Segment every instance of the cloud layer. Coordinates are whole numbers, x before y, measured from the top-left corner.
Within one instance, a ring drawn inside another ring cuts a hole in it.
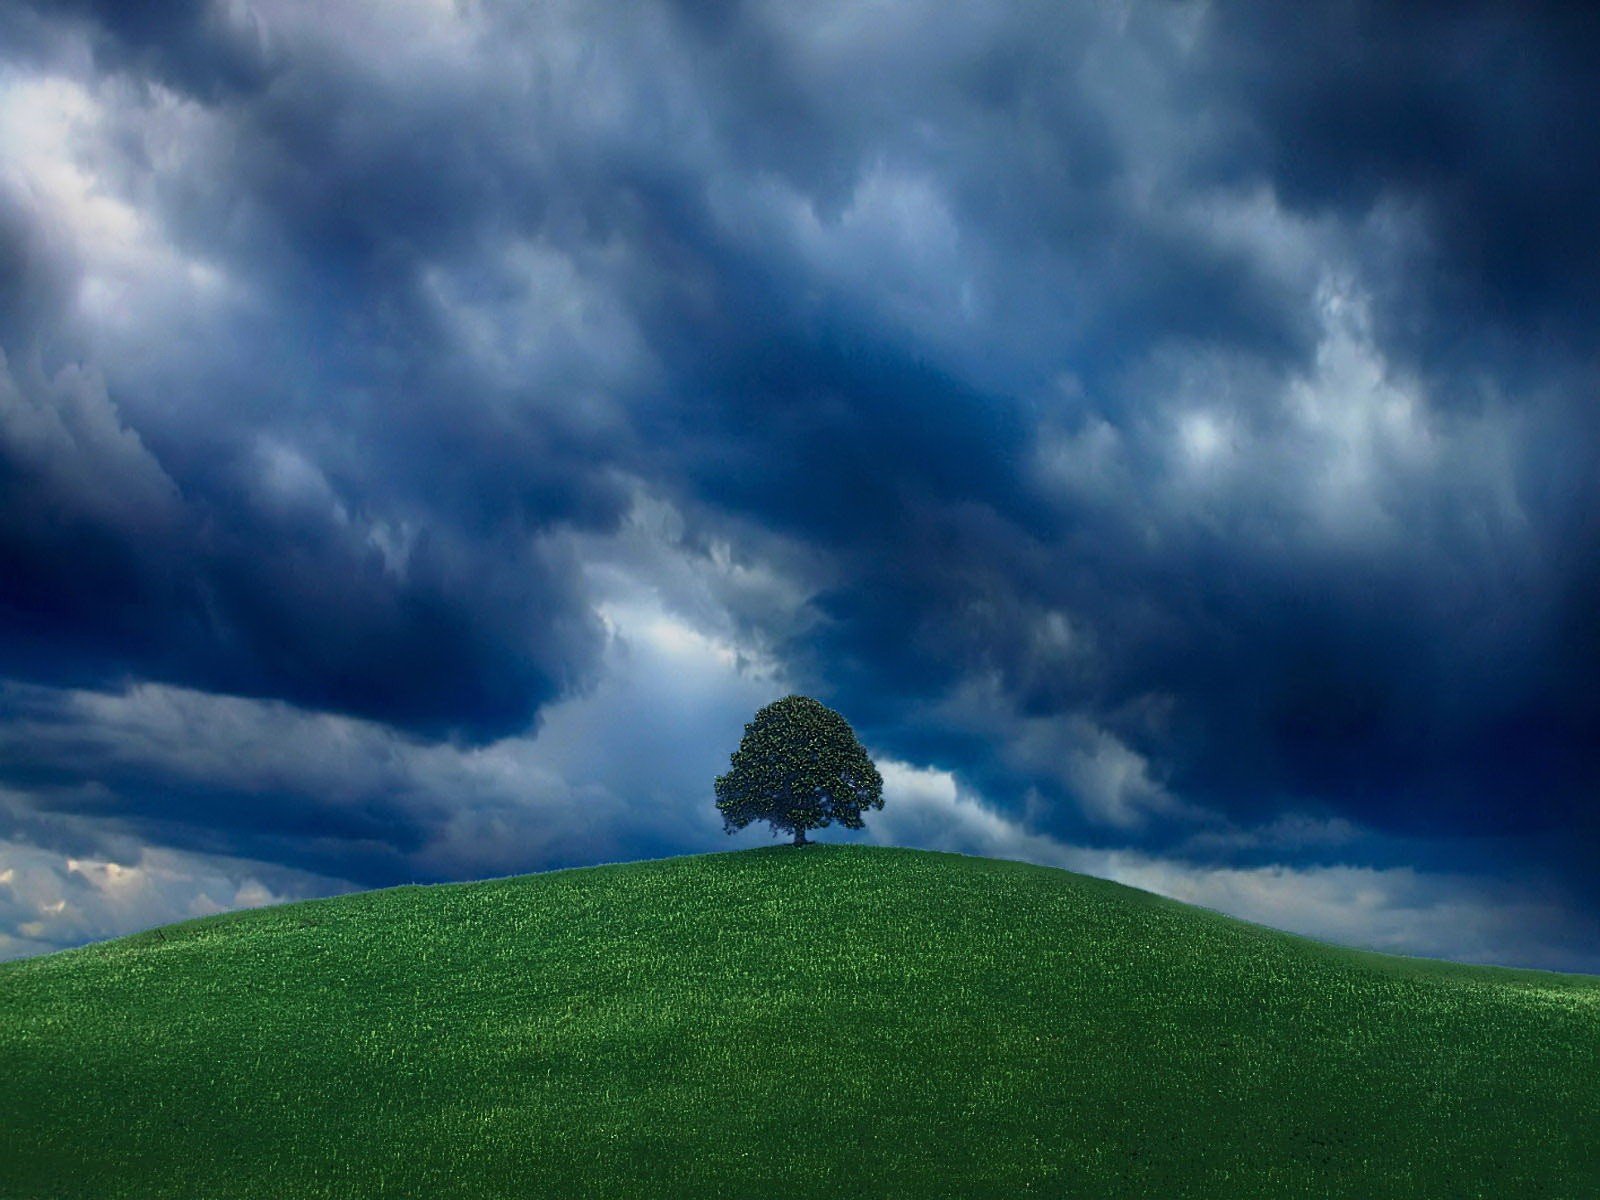
[[[1600,27],[1557,6],[1309,4],[1289,19],[1230,2],[1039,6],[640,4],[621,16],[574,4],[193,2],[147,13],[91,2],[0,5],[0,669],[0,812],[38,904],[55,904],[71,861],[164,864],[218,904],[325,887],[448,878],[715,846],[708,783],[757,704],[797,687],[840,707],[884,760],[947,778],[1024,847],[1234,910],[1373,945],[1592,965],[1600,783],[1600,422],[1594,406],[1600,135],[1587,120]],[[917,839],[981,850],[988,835],[953,811]]]

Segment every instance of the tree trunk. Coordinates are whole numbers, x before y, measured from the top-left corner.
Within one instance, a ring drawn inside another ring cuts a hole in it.
[[[807,844],[805,836],[805,828],[795,828],[794,835],[793,845],[797,847]]]

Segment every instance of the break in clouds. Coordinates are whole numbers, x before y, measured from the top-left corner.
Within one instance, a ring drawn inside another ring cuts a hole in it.
[[[887,802],[868,838],[1067,865],[1337,941],[1491,961],[1599,969],[1600,410],[1595,403],[1600,201],[1600,26],[1555,6],[1187,3],[762,5],[227,2],[148,6],[0,3],[0,954],[32,953],[207,911],[355,888],[745,845],[721,834],[709,787],[757,705],[800,689],[844,711],[884,769]]]

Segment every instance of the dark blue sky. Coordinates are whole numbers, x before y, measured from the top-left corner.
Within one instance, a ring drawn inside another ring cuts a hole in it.
[[[0,955],[31,953],[215,909],[396,882],[463,878],[761,842],[722,836],[709,787],[757,705],[798,689],[843,711],[882,766],[888,801],[866,838],[1063,864],[1337,941],[1451,957],[1600,970],[1600,137],[1600,17],[1532,4],[1227,3],[602,5],[254,0],[152,5],[0,2]]]

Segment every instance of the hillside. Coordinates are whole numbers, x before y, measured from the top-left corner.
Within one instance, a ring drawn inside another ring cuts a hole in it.
[[[829,1196],[1051,1195],[1246,1196],[1582,1196],[1600,1177],[1600,978],[1465,967],[1335,949],[1058,869],[911,851],[817,845],[719,854],[452,886],[394,889],[207,919],[0,968],[0,1194],[6,1197]]]

